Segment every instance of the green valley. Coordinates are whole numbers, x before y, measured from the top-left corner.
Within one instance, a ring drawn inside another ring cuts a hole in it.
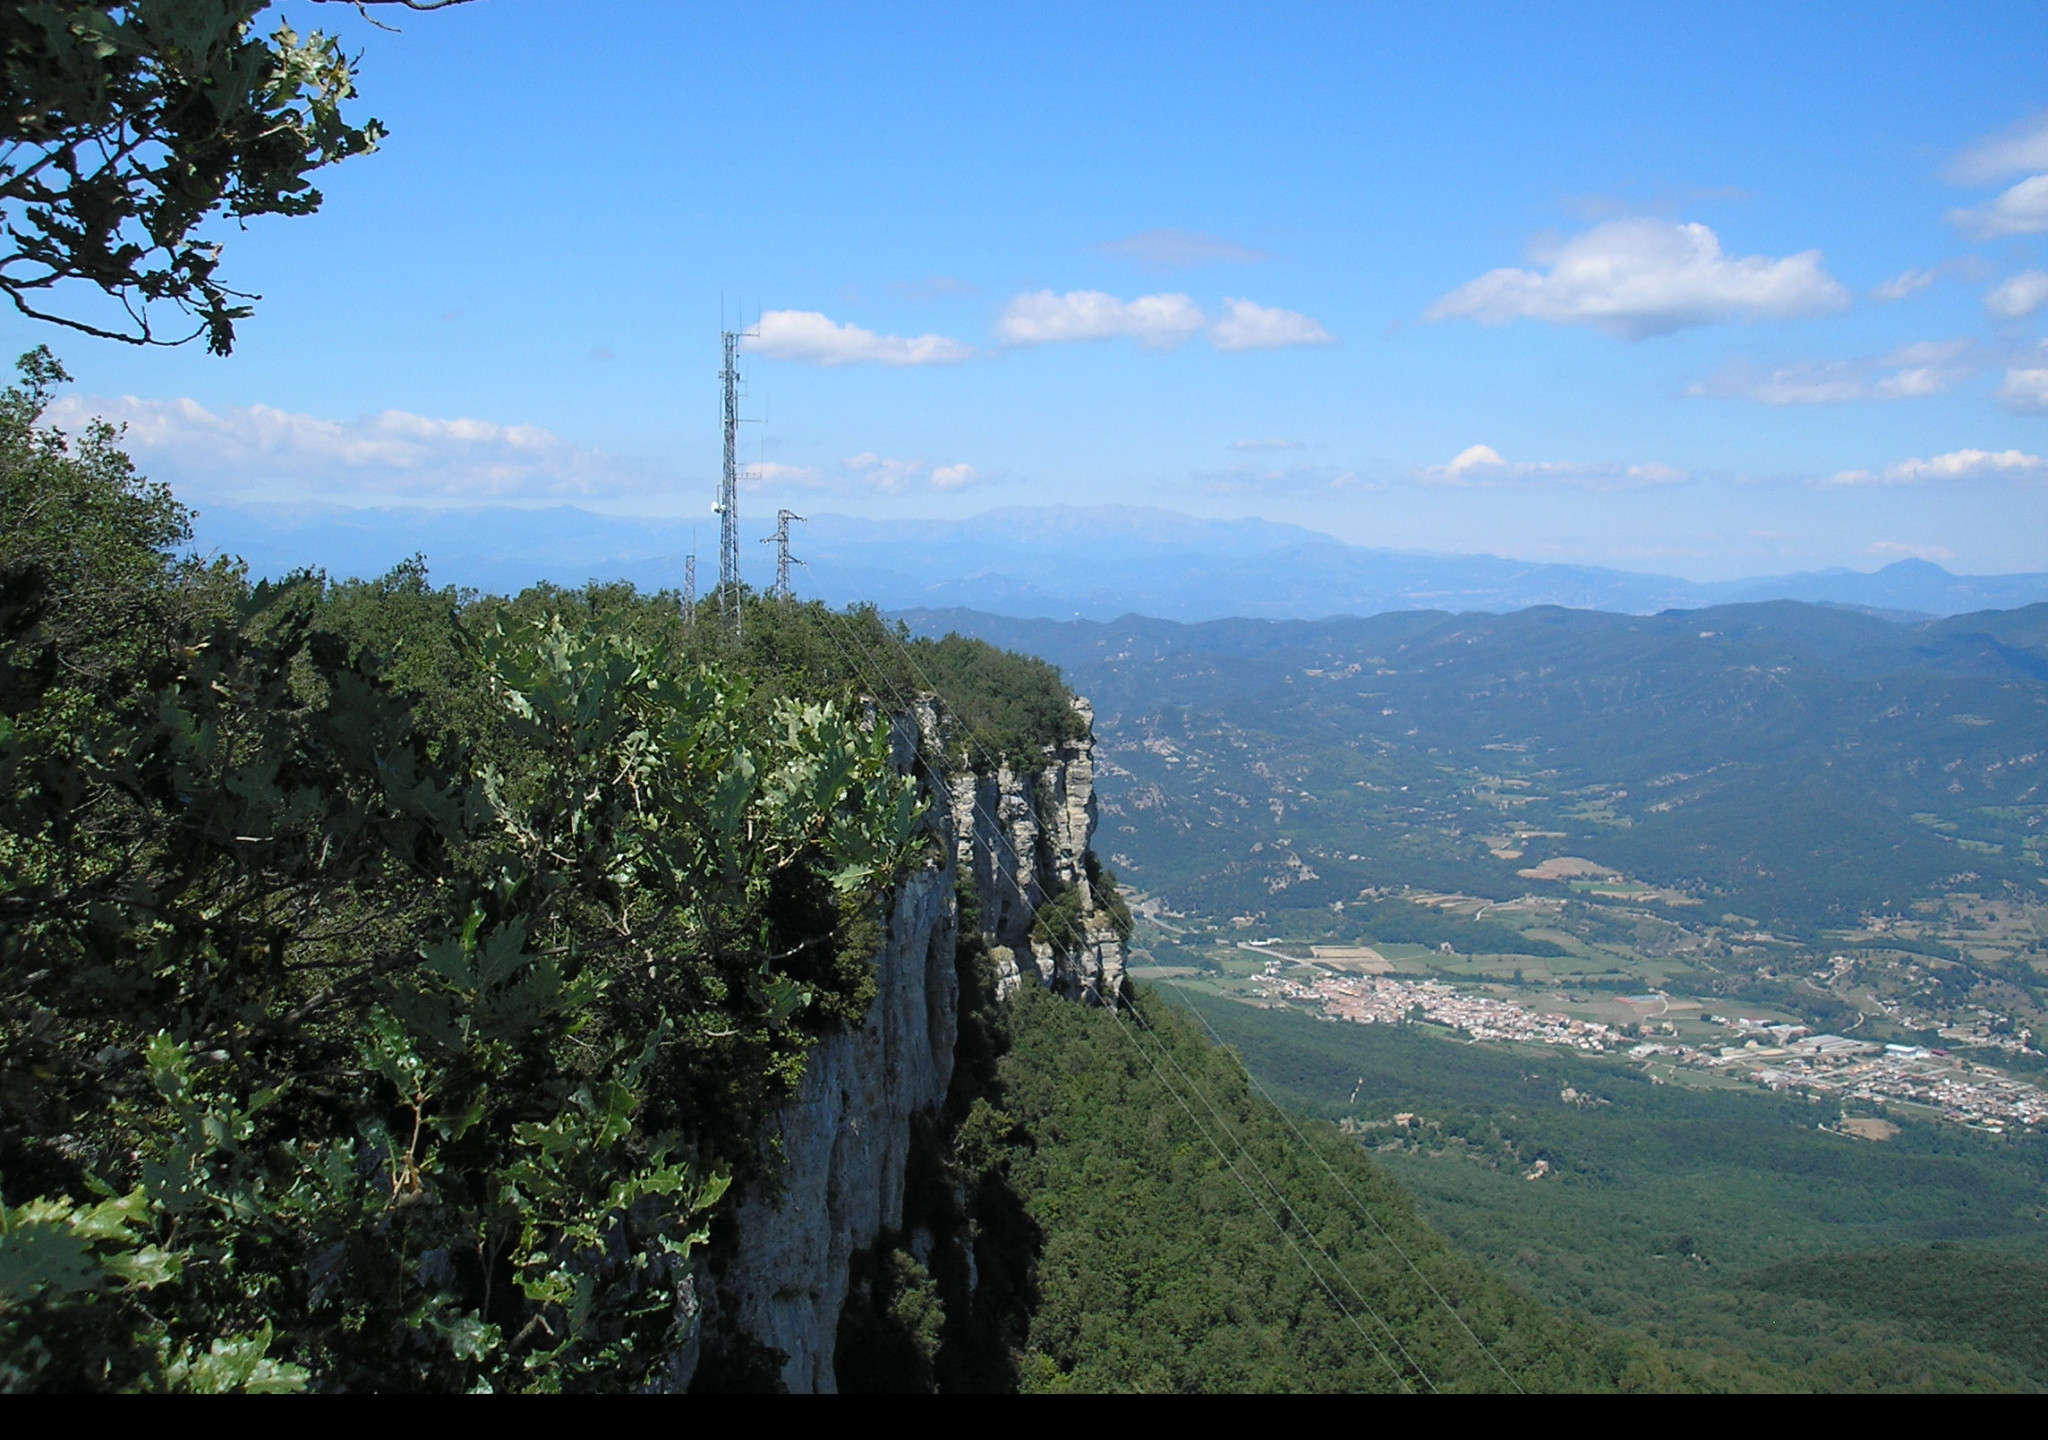
[[[1103,769],[1101,843],[1140,915],[1131,972],[1140,985],[1195,1009],[1281,1099],[1343,1128],[1408,1188],[1423,1216],[1546,1302],[1663,1345],[1691,1384],[1737,1388],[2031,1388],[2048,1381],[2027,1342],[1979,1330],[1966,1342],[1947,1323],[1962,1299],[1913,1280],[1952,1264],[2021,1275],[2048,1256],[2048,1095],[2038,1088],[2048,969],[2043,776],[2048,737],[2048,610],[1908,621],[1812,606],[1771,604],[1641,618],[1561,611],[1179,626],[1132,617],[1109,625],[913,615],[919,629],[958,628],[1051,658],[1096,702]]]

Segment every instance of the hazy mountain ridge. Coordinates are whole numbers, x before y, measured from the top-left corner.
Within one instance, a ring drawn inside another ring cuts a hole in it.
[[[1258,519],[1211,520],[1145,507],[1000,508],[961,520],[884,520],[819,513],[795,530],[798,593],[837,604],[866,600],[887,609],[968,607],[987,613],[1039,618],[1109,620],[1132,613],[1193,622],[1236,616],[1286,620],[1425,609],[1512,611],[1542,604],[1640,614],[1750,601],[1789,599],[1926,615],[2012,608],[2048,599],[2048,572],[1993,576],[1957,576],[1926,560],[1902,560],[1875,572],[1833,570],[1705,583],[1592,566],[1523,561],[1484,555],[1441,555],[1358,547],[1301,527]],[[512,591],[537,581],[629,580],[646,588],[682,588],[687,554],[698,554],[700,591],[715,579],[716,520],[617,517],[576,509],[364,510],[333,507],[209,505],[201,508],[197,540],[204,549],[242,554],[261,575],[315,564],[336,575],[377,575],[412,553],[425,552],[438,582]],[[765,520],[743,523],[742,568],[750,583],[765,584],[774,569]]]
[[[904,612],[914,633],[959,631],[1051,660],[1094,702],[1105,759],[1123,773],[1104,781],[1105,847],[1145,887],[1184,905],[1326,904],[1394,879],[1505,899],[1527,889],[1526,873],[1549,856],[1591,856],[1605,866],[1801,931],[1904,905],[1968,871],[1986,885],[2034,888],[2041,871],[2041,716],[2048,703],[2048,605],[1902,624],[1842,609],[1782,601],[1638,617],[1541,607],[1511,614],[1412,612],[1312,621],[1030,621],[960,612]]]

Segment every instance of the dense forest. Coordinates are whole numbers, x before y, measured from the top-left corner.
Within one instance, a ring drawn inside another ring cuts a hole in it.
[[[839,1326],[841,1388],[856,1392],[1414,1393],[1663,1390],[1686,1384],[1652,1341],[1564,1318],[1448,1246],[1381,1166],[1330,1123],[1294,1117],[1260,1092],[1232,1052],[1212,1043],[1175,1005],[1135,992],[1123,1007],[1080,1007],[1028,986],[1009,1004],[996,1003],[986,953],[970,938],[961,951],[961,1043],[951,1093],[915,1146],[902,1230],[855,1259],[855,1287]],[[933,1241],[950,1234],[968,1238],[964,1248]]]
[[[1018,1006],[1016,1046],[1004,1065],[1005,1099],[1024,1136],[1011,1162],[1013,1180],[1046,1236],[1023,1376],[1027,1388],[1048,1390],[1410,1392],[1473,1390],[1541,1392],[1669,1388],[1673,1375],[1653,1347],[1561,1319],[1452,1250],[1418,1218],[1398,1185],[1328,1124],[1299,1125],[1259,1095],[1233,1055],[1211,1043],[1172,1008],[1141,999],[1125,1014],[1056,1005],[1033,995]]]
[[[2035,1137],[1993,1137],[1932,1123],[1906,1123],[1891,1141],[1877,1145],[1819,1127],[1835,1114],[1801,1098],[1662,1084],[1629,1064],[1559,1050],[1471,1045],[1427,1026],[1338,1025],[1161,987],[1239,1052],[1289,1108],[1340,1125],[1458,1248],[1547,1305],[1652,1344],[1683,1386],[1729,1391],[2036,1390],[2048,1382],[2042,1346],[2043,1198],[2048,1152]]]
[[[893,768],[884,705],[924,688],[923,663],[940,669],[975,729],[1011,745],[1050,744],[1071,734],[1069,697],[1050,667],[966,641],[906,648],[871,610],[840,613],[747,595],[737,639],[717,609],[605,585],[498,597],[432,589],[419,562],[376,581],[250,583],[236,561],[184,556],[190,518],[164,487],[141,480],[107,428],[68,437],[38,423],[62,368],[38,351],[0,402],[0,1277],[0,1389],[627,1389],[661,1385],[680,1321],[676,1294],[719,1196],[763,1165],[763,1117],[794,1086],[812,1042],[865,1012],[880,911],[903,868],[933,861],[918,777]]]

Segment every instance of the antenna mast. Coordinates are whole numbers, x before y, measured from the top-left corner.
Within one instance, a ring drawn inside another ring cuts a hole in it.
[[[763,537],[761,543],[774,543],[777,547],[777,570],[773,595],[784,601],[791,600],[790,568],[792,564],[801,565],[806,563],[800,559],[792,559],[789,550],[789,526],[791,522],[804,523],[806,518],[787,509],[779,509],[777,517],[777,527],[773,537]]]
[[[683,611],[685,622],[694,625],[697,599],[697,558],[694,552],[684,558],[684,592]]]
[[[719,502],[715,508],[721,519],[721,542],[719,566],[719,587],[721,611],[730,618],[734,634],[738,634],[740,625],[738,540],[737,529],[737,482],[738,375],[736,363],[737,347],[741,332],[722,331],[723,365],[721,375],[723,390],[723,464]]]

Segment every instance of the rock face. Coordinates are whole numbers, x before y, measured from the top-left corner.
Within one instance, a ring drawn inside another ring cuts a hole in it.
[[[1000,964],[1010,955],[1002,992],[1007,998],[1022,981],[1014,956],[1027,955],[1038,981],[1073,998],[1098,1000],[1122,992],[1124,945],[1094,903],[1085,858],[1096,815],[1091,737],[1049,751],[1038,773],[944,774],[945,723],[935,706],[925,703],[893,725],[896,764],[928,775],[937,793],[924,819],[935,841],[929,862],[899,884],[876,965],[878,995],[859,1029],[830,1037],[812,1050],[798,1095],[776,1117],[783,1162],[777,1184],[741,1198],[716,1236],[701,1324],[713,1336],[742,1337],[785,1354],[781,1378],[793,1392],[835,1392],[834,1349],[853,1256],[901,1226],[913,1118],[941,1106],[952,1078],[959,997],[956,883],[970,876],[982,901],[981,922]],[[1033,918],[1049,896],[1078,886],[1086,943],[1072,956],[1031,940]],[[684,1389],[698,1360],[698,1338],[678,1358],[673,1384]]]
[[[1095,1000],[1122,993],[1125,947],[1096,904],[1086,862],[1096,818],[1091,707],[1079,698],[1075,706],[1089,724],[1088,737],[1051,749],[1036,774],[1019,774],[1005,765],[990,774],[956,773],[951,782],[951,818],[958,866],[972,877],[983,907],[983,926],[993,943],[1008,953],[1001,987],[1006,998],[1021,980],[1017,956],[1028,956],[1041,983],[1071,998]],[[1084,944],[1069,953],[1056,953],[1054,947],[1031,936],[1038,909],[1054,892],[1078,889]]]

